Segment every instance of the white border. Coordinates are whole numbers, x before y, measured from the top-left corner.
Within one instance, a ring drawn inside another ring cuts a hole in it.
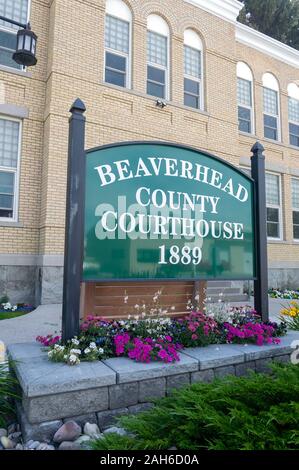
[[[0,217],[0,222],[10,223],[14,223],[18,222],[19,202],[19,190],[20,176],[21,154],[22,136],[23,124],[22,120],[8,116],[4,115],[0,115],[0,119],[7,120],[17,122],[19,123],[19,129],[18,150],[18,154],[17,165],[16,169],[12,169],[11,167],[7,167],[1,166],[0,171],[10,172],[15,174],[14,189],[13,214],[13,218],[4,217]]]
[[[266,175],[271,174],[277,177],[278,177],[279,185],[279,206],[271,204],[266,203],[266,208],[271,208],[278,209],[279,213],[279,237],[268,237],[267,235],[267,240],[272,241],[283,241],[283,215],[282,206],[283,202],[282,193],[282,175],[278,173],[271,171],[266,170]]]
[[[292,188],[293,182],[292,180],[297,180],[299,184],[299,178],[297,177],[291,176],[291,192],[293,192],[293,186]],[[292,202],[292,217],[293,219],[293,212],[299,212],[299,206],[298,208],[294,208]],[[299,238],[294,238],[294,233],[293,234],[293,241],[297,243],[299,242]],[[294,221],[292,220],[292,227],[294,227]],[[294,230],[292,231],[294,232]]]
[[[236,0],[184,0],[184,1],[202,9],[219,17],[230,22],[235,23],[238,16],[244,5],[240,2]]]

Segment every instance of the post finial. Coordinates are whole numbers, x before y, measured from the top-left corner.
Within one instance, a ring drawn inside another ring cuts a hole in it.
[[[263,153],[265,149],[264,148],[262,144],[258,141],[253,145],[253,146],[251,150],[251,151],[254,155],[261,154]]]
[[[86,107],[82,100],[79,98],[77,98],[74,102],[70,110],[71,113],[77,112],[84,113],[86,111]]]

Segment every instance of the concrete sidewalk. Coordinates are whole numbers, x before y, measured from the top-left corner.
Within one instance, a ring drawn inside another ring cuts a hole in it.
[[[50,305],[42,305],[32,312],[23,316],[0,321],[0,341],[3,341],[6,346],[16,343],[24,343],[30,341],[35,341],[35,338],[39,335],[45,336],[46,334],[56,333],[60,334],[61,328],[61,318],[62,304],[52,304]]]
[[[22,343],[35,341],[36,336],[40,335],[44,336],[48,334],[55,333],[60,334],[61,328],[61,318],[62,304],[41,305],[34,311],[21,317],[0,321],[0,341],[4,342],[6,346],[17,343]],[[273,299],[269,298],[270,319],[277,322],[281,308],[288,305],[289,301],[278,299]],[[230,306],[253,305],[253,298],[249,302],[231,303]]]

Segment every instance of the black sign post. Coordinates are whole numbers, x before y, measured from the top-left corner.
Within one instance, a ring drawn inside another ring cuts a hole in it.
[[[84,211],[85,189],[85,118],[84,113],[86,110],[84,103],[78,98],[74,103],[70,111],[72,114],[69,121],[69,143],[67,177],[66,209],[65,232],[64,265],[63,296],[62,321],[62,340],[66,341],[78,334],[79,330],[80,308],[80,291],[82,270],[84,239]]]
[[[267,222],[266,200],[265,177],[265,158],[263,154],[264,147],[257,141],[251,150],[253,154],[251,158],[251,165],[252,177],[255,182],[255,209],[254,207],[255,217],[256,245],[256,279],[254,282],[254,305],[255,309],[261,316],[263,321],[269,321],[268,281],[268,271],[267,248]]]

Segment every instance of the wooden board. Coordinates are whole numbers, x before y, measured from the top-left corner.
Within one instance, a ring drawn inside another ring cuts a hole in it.
[[[125,282],[98,283],[85,283],[82,292],[83,299],[82,304],[84,318],[90,314],[104,317],[108,319],[123,319],[140,314],[142,311],[134,306],[146,304],[148,310],[157,306],[157,302],[152,301],[155,294],[160,291],[158,303],[160,308],[167,311],[167,316],[182,316],[188,314],[187,303],[194,300],[195,293],[199,293],[201,301],[203,302],[203,295],[206,282],[178,281],[174,281],[162,283],[159,281],[137,282]]]

